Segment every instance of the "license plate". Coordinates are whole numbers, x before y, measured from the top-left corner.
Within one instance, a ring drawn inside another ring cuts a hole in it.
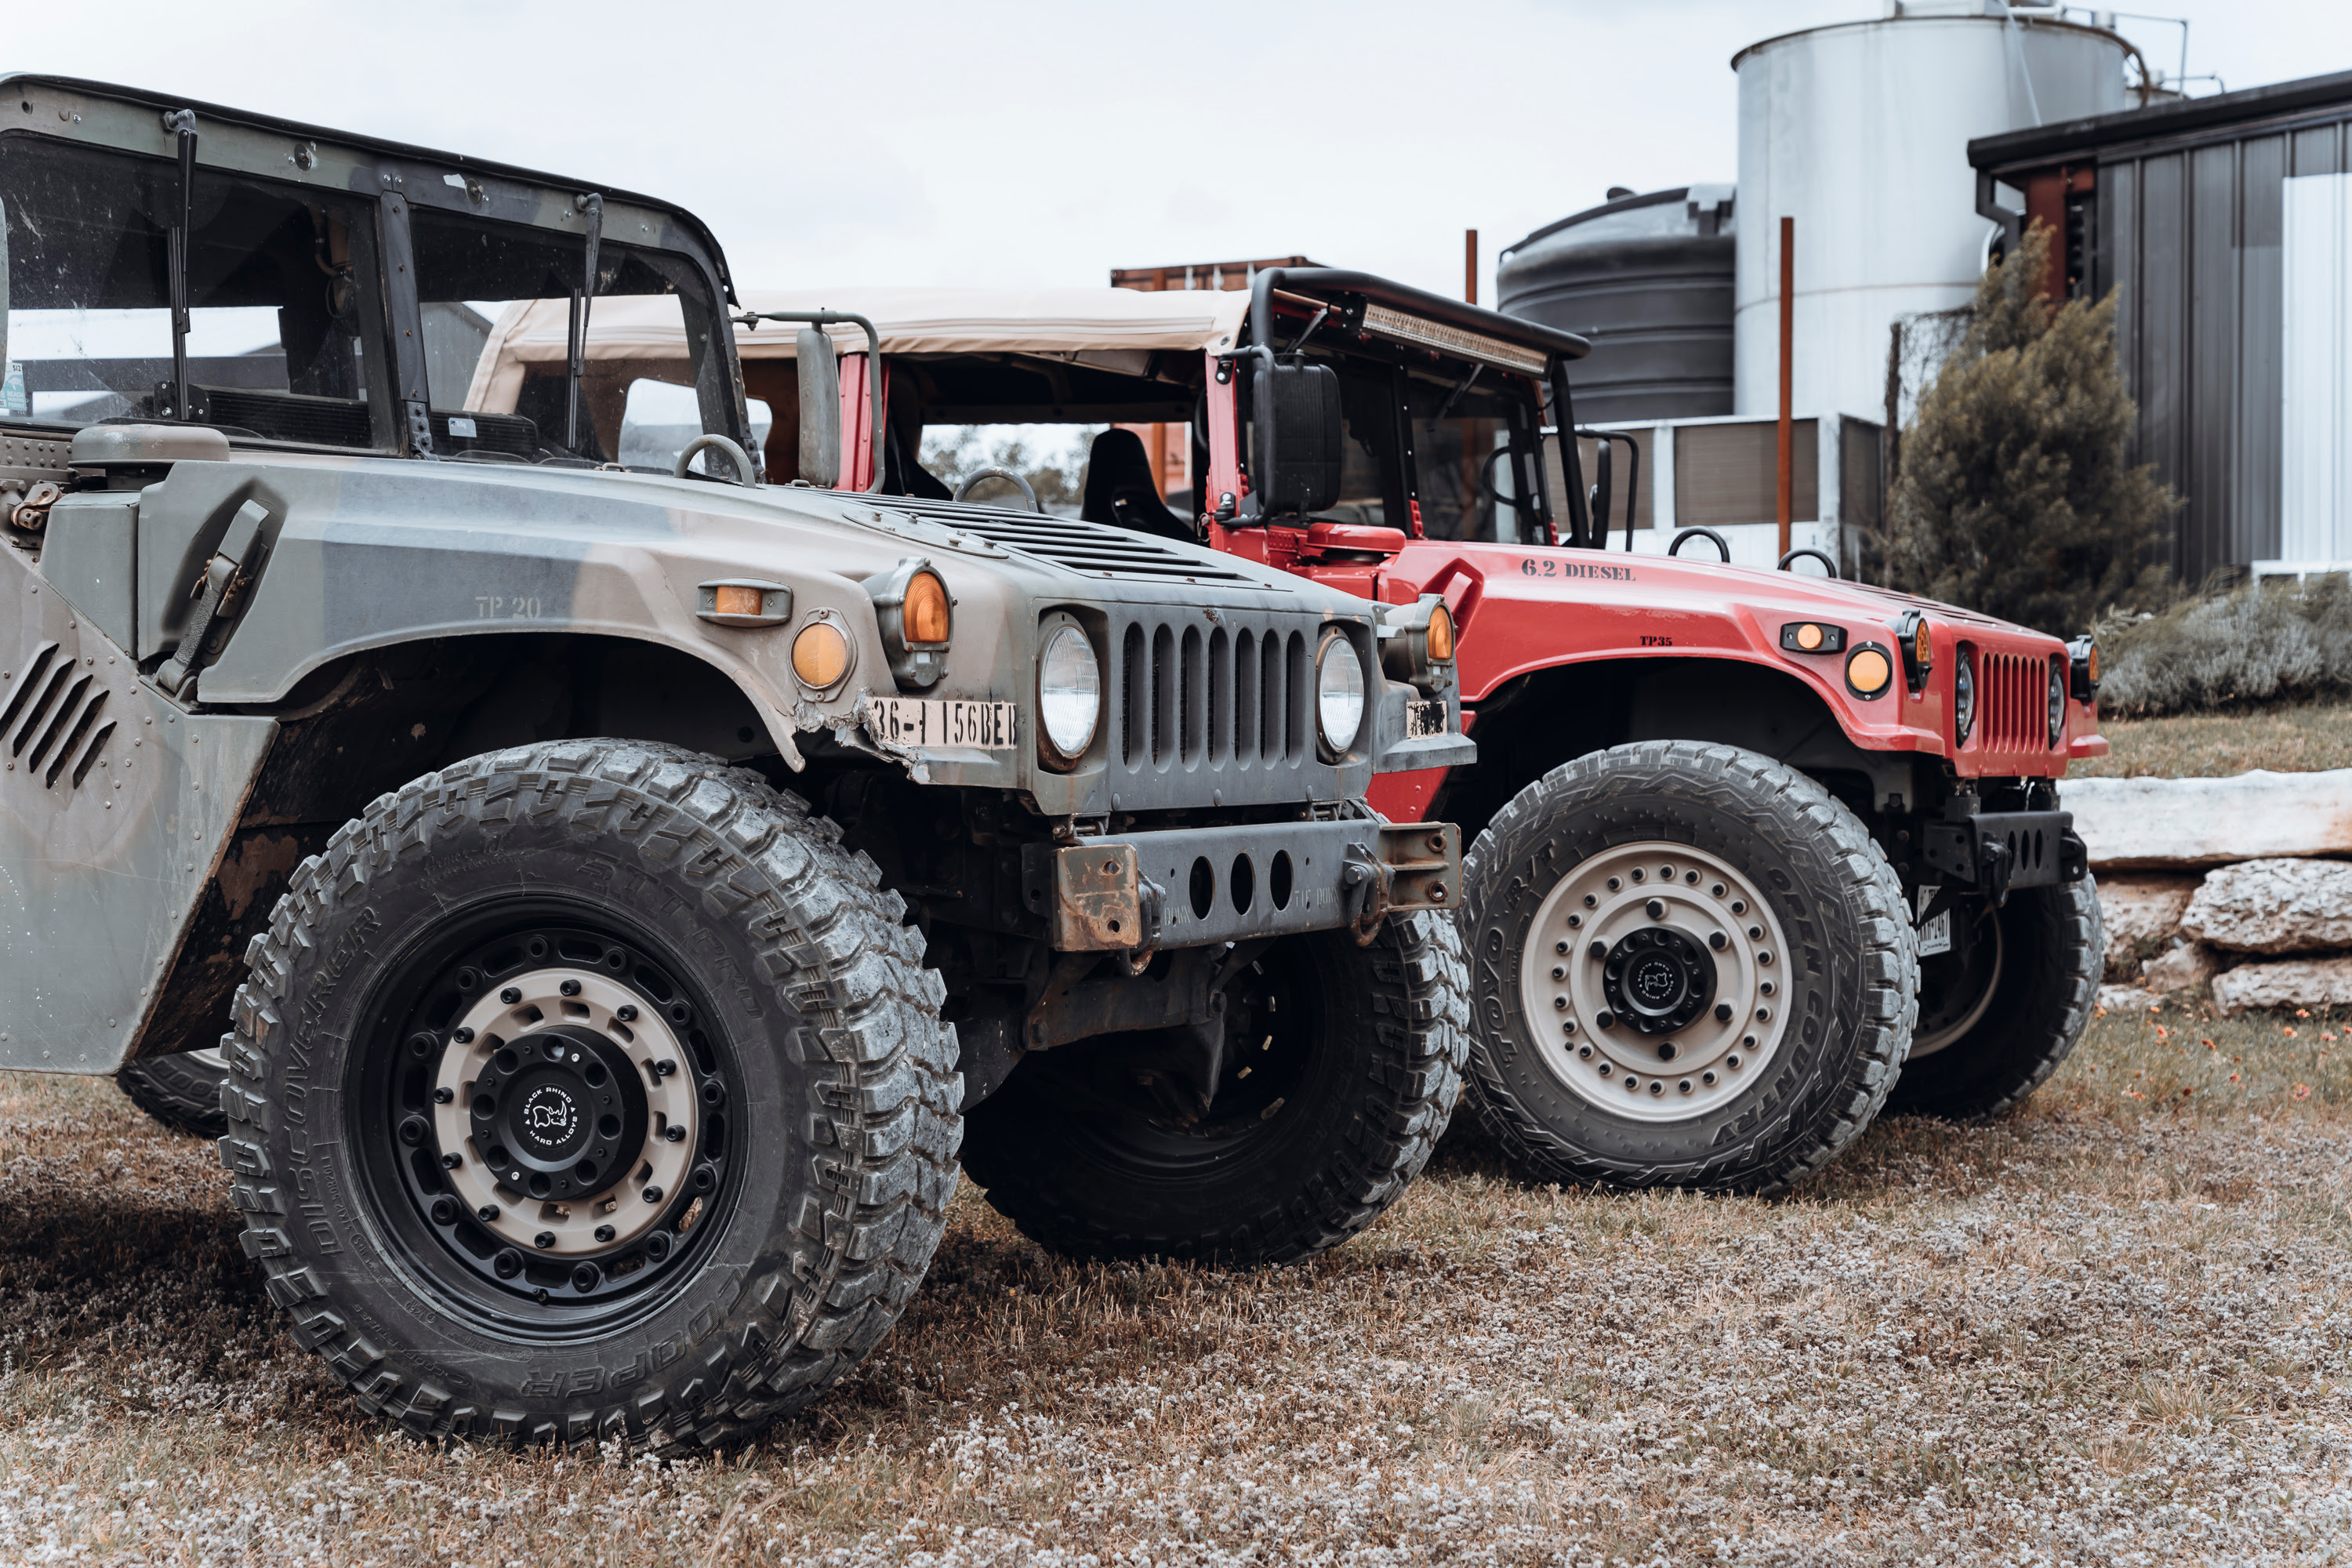
[[[1015,747],[1016,704],[1007,701],[887,698],[872,700],[869,724],[878,737],[909,747],[951,747],[1005,751]]]
[[[1447,731],[1447,703],[1442,700],[1411,701],[1407,703],[1405,731],[1407,740],[1444,734]]]
[[[1927,924],[1918,928],[1918,952],[1922,957],[1949,952],[1952,947],[1952,910],[1947,910]],[[1918,912],[1923,915],[1939,891],[1939,888],[1924,886],[1917,889]]]

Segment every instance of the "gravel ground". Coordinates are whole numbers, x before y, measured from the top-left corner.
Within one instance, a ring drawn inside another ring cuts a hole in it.
[[[244,1258],[211,1149],[154,1131],[105,1084],[0,1075],[0,1554],[12,1562],[147,1560],[175,1563],[1874,1563],[2345,1562],[2352,1553],[2352,1081],[2327,1017],[2222,1021],[2158,1012],[2101,1019],[2078,1058],[2021,1114],[1988,1127],[1886,1121],[1821,1180],[1781,1202],[1613,1196],[1526,1186],[1467,1137],[1371,1232],[1312,1266],[1254,1275],[1053,1263],[963,1193],[929,1280],[901,1327],[851,1382],[754,1449],[675,1467],[646,1456],[427,1449],[359,1419],[283,1331]]]

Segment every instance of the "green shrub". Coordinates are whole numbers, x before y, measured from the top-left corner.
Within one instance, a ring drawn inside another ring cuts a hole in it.
[[[2032,291],[2043,273],[2051,236],[2037,223],[2006,263],[1989,269],[1980,281],[1968,330],[1904,431],[1885,568],[1893,585],[2068,637],[2079,634],[2105,611],[2154,609],[2168,596],[2167,574],[2157,559],[2166,522],[2179,503],[2147,468],[2126,462],[2136,410],[2124,387],[2115,345],[2115,297],[2053,307]]]
[[[2103,711],[2150,716],[2352,691],[2352,582],[2338,574],[2300,584],[2278,578],[2191,598],[2155,616],[2112,616],[2098,630],[2105,674],[2099,698]]]

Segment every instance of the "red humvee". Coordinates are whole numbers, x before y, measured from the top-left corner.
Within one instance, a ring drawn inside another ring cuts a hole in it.
[[[859,311],[875,328],[835,328],[845,435],[838,470],[802,476],[792,429],[798,353],[789,328],[740,332],[746,388],[775,408],[767,478],[929,498],[946,518],[963,503],[919,463],[926,427],[1099,424],[1074,526],[1102,523],[1196,541],[1394,605],[1437,596],[1444,610],[1390,644],[1396,668],[1453,656],[1475,764],[1381,778],[1372,802],[1394,820],[1454,819],[1472,837],[1461,918],[1473,961],[1476,1037],[1469,1081],[1476,1112],[1514,1155],[1550,1179],[1775,1191],[1822,1165],[1883,1107],[1956,1116],[1994,1112],[2027,1096],[2070,1051],[2090,1015],[2103,959],[2097,900],[2058,787],[2071,758],[2098,755],[2095,648],[1853,581],[1728,565],[1729,547],[1690,529],[1664,553],[1607,547],[1607,481],[1588,497],[1573,434],[1570,366],[1588,348],[1579,337],[1356,272],[1269,268],[1244,291],[872,289],[746,297],[763,312]],[[1172,497],[1133,426],[1189,430],[1191,488]],[[601,311],[597,326],[634,374],[657,374],[646,332]],[[476,384],[482,396],[530,372],[493,344]],[[870,343],[885,362],[881,389],[867,380]]]

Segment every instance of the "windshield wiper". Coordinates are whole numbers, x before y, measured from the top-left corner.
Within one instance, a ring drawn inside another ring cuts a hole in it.
[[[573,292],[570,300],[568,349],[565,396],[566,415],[566,447],[576,456],[580,454],[580,389],[584,377],[586,344],[591,308],[597,285],[602,219],[602,195],[592,193],[581,195],[576,203],[585,220],[585,274],[582,289]]]
[[[189,380],[187,342],[192,321],[189,277],[192,247],[193,196],[197,136],[193,110],[182,110],[163,114],[163,128],[175,133],[180,186],[178,221],[167,228],[167,258],[173,367],[173,400],[171,416],[184,422],[189,419]]]

